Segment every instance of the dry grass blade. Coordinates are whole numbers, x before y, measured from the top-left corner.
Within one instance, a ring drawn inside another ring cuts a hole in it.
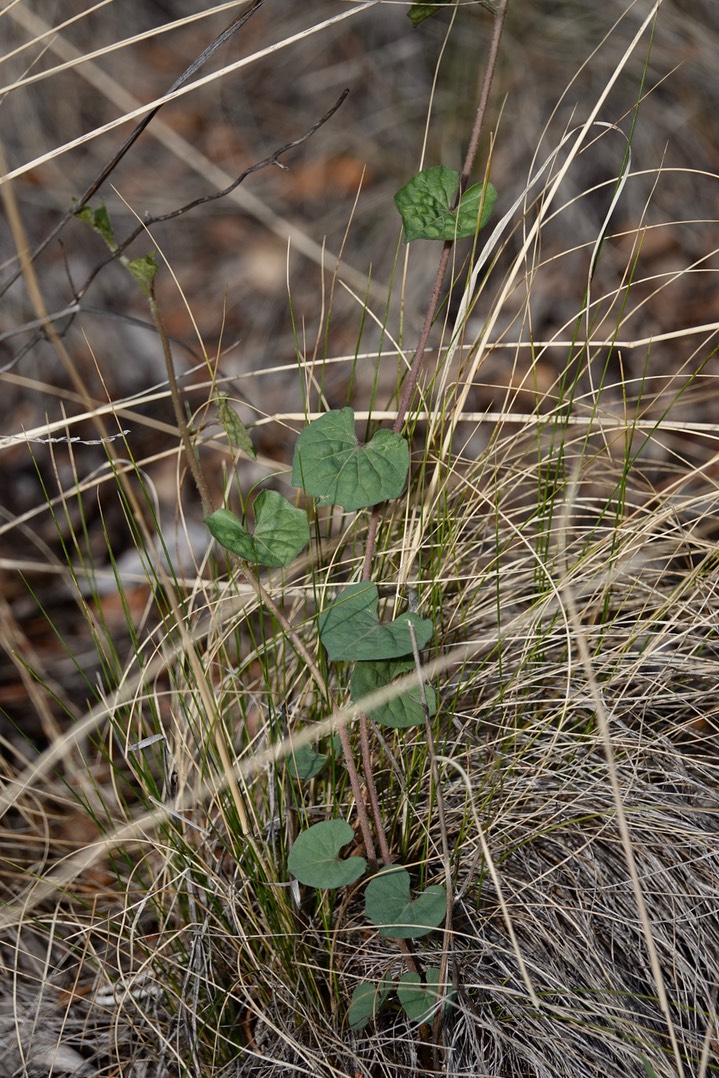
[[[425,318],[440,247],[420,240],[403,250],[392,196],[422,164],[460,168],[476,111],[478,50],[489,48],[495,4],[453,2],[413,31],[404,6],[375,0],[260,4],[238,40],[221,37],[246,4],[163,0],[76,3],[56,27],[38,0],[24,0],[1,11],[4,189],[16,247],[2,252],[3,323],[0,327],[0,1076],[103,1078],[425,1078],[719,1077],[719,830],[717,329],[716,150],[718,11],[708,0],[509,1],[478,161],[499,191],[497,226],[454,245],[436,314]],[[412,465],[404,494],[371,515],[312,503],[310,543],[291,565],[260,569],[253,587],[210,536],[202,517],[221,504],[255,529],[255,494],[267,487],[304,506],[289,478],[296,435],[329,409],[352,406],[359,441],[402,422],[402,389],[425,321],[427,354],[405,425]],[[406,866],[412,896],[442,898],[440,927],[398,942],[365,907],[366,878],[338,889],[304,886],[287,868],[297,836],[319,821],[356,821],[363,768],[375,784],[374,817],[339,854]],[[412,607],[435,631],[405,677],[350,705],[350,662],[329,662],[317,615],[363,574],[378,584],[382,623]],[[112,185],[100,182],[108,232],[67,214],[113,160]],[[418,725],[384,726],[382,706],[414,692],[422,704]],[[150,290],[155,322],[133,275],[153,245],[163,256]],[[162,113],[117,158],[116,130],[162,104]],[[364,1026],[350,1008],[368,987],[373,1004]],[[346,86],[343,110],[316,126]],[[212,200],[242,175],[251,182]],[[355,783],[346,756],[363,760]]]

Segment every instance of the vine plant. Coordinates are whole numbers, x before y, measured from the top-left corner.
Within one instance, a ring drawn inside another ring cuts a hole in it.
[[[294,449],[292,483],[323,505],[338,505],[347,511],[366,510],[400,496],[409,474],[409,447],[405,438],[391,431],[379,429],[369,443],[360,446],[354,433],[354,411],[349,407],[324,414],[301,431]],[[346,585],[318,616],[318,635],[330,662],[354,662],[348,690],[355,702],[414,668],[412,635],[421,648],[433,637],[432,622],[409,610],[389,623],[378,620],[378,588],[374,582],[365,580]],[[219,509],[205,520],[214,538],[229,551],[255,566],[286,566],[307,546],[310,537],[307,514],[273,491],[263,491],[254,502],[254,534],[229,510]],[[416,898],[411,897],[409,872],[383,858],[384,864],[365,887],[365,914],[385,938],[405,940],[421,937],[441,925],[448,899],[444,886],[430,886]],[[317,823],[299,834],[289,854],[288,869],[303,885],[323,889],[354,885],[371,867],[363,856],[341,857],[341,852],[355,837],[353,826],[340,818]],[[425,722],[425,704],[430,715],[436,711],[436,695],[428,685],[422,694],[417,686],[372,710],[371,719],[391,728],[405,728]],[[432,1006],[440,970],[426,970],[424,984],[417,969],[412,967],[400,980],[397,993],[408,1015],[419,1020]],[[364,982],[355,988],[348,1018],[351,1027],[363,1027],[393,987],[385,977],[378,985]],[[297,753],[293,767],[299,779],[314,777],[325,763],[324,757],[310,749]]]
[[[490,218],[497,194],[490,182],[468,185],[483,122],[501,36],[507,1],[485,5],[495,15],[495,26],[473,131],[462,173],[440,166],[423,169],[394,195],[402,219],[405,243],[425,238],[445,243],[414,359],[405,382],[393,430],[379,429],[366,445],[356,439],[354,412],[350,407],[327,412],[300,432],[293,451],[292,484],[320,505],[339,506],[347,512],[371,511],[362,580],[348,585],[317,615],[318,636],[330,662],[353,662],[348,690],[354,702],[392,683],[419,665],[418,649],[429,644],[434,624],[410,609],[389,623],[378,620],[379,589],[370,576],[381,506],[401,496],[408,482],[411,452],[403,428],[438,305],[452,244],[458,239],[475,236]],[[340,736],[367,857],[341,854],[355,836],[354,828],[344,819],[328,819],[299,833],[288,855],[287,870],[304,886],[332,890],[357,883],[368,871],[372,874],[364,889],[365,915],[384,938],[396,940],[403,951],[407,970],[396,985],[389,976],[355,986],[348,1013],[348,1025],[358,1031],[370,1022],[394,988],[408,1019],[420,1024],[443,1011],[441,994],[447,968],[420,968],[407,942],[433,932],[451,912],[451,895],[443,885],[430,885],[413,898],[409,871],[394,862],[387,842],[373,780],[367,716],[360,715],[362,771],[358,774],[348,733],[341,727]],[[205,523],[215,540],[238,559],[242,571],[294,641],[326,696],[328,691],[306,649],[256,577],[258,569],[288,567],[310,543],[308,514],[272,489],[263,490],[254,500],[252,530],[228,509],[211,510],[208,490],[184,419],[167,338],[155,300],[154,281],[157,265],[153,255],[130,261],[116,242],[105,207],[94,209],[85,204],[76,212],[96,230],[136,281],[147,299],[168,359],[168,377],[186,455],[207,513]],[[375,707],[368,716],[381,725],[400,730],[427,722],[437,711],[434,688],[421,682]],[[328,757],[306,746],[296,752],[291,763],[294,777],[305,782],[320,773]],[[250,436],[222,394],[217,402],[229,441],[252,454]],[[413,4],[409,16],[416,27],[449,0],[436,0],[430,4]],[[365,802],[366,793],[381,854],[378,860]]]
[[[339,506],[347,512],[374,509],[402,495],[410,469],[410,445],[400,433],[380,428],[366,445],[357,442],[353,409],[349,407],[327,412],[306,427],[296,439],[291,482],[320,505]],[[378,620],[379,588],[368,578],[345,587],[318,616],[318,636],[330,662],[353,662],[349,691],[355,703],[415,668],[414,652],[428,644],[433,634],[433,623],[410,610],[388,623]],[[497,193],[490,184],[475,184],[455,200],[460,180],[458,172],[439,166],[419,172],[394,197],[402,218],[406,242],[420,238],[448,241],[473,235],[488,221]],[[384,938],[406,941],[424,936],[440,926],[447,912],[448,896],[444,885],[431,885],[413,899],[409,872],[392,861],[378,814],[371,769],[364,765],[362,774],[374,814],[383,863],[364,888],[365,915]],[[254,534],[228,509],[219,509],[205,519],[211,534],[223,547],[254,566],[288,566],[310,542],[307,514],[274,491],[260,493],[254,502]],[[356,837],[352,826],[344,820],[331,818],[301,831],[288,856],[288,871],[306,886],[331,890],[355,883],[376,866],[361,856],[341,857],[342,851]],[[410,1020],[424,1023],[436,1010],[442,969],[431,967],[421,973],[408,947],[404,945],[408,969],[395,988],[400,1002]],[[398,730],[420,724],[436,713],[436,694],[430,685],[416,686],[378,706],[369,713],[375,722]],[[355,987],[347,1018],[351,1027],[359,1030],[370,1021],[395,985],[387,976],[376,982],[363,982]],[[299,779],[315,777],[326,759],[308,747],[296,755],[294,770]],[[355,770],[351,754],[342,742],[348,769]],[[374,862],[374,848],[370,835],[364,843]]]

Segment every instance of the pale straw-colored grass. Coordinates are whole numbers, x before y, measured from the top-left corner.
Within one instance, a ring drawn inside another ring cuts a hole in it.
[[[657,94],[679,41],[705,53],[697,23],[675,3],[616,4],[601,25],[607,39],[575,79],[545,131],[534,129],[535,159],[521,147],[538,105],[509,98],[491,149],[504,207],[472,262],[453,267],[459,283],[441,318],[411,424],[414,472],[407,494],[383,513],[375,570],[388,616],[415,596],[436,637],[421,659],[441,698],[433,730],[445,818],[441,827],[424,729],[376,730],[372,758],[391,850],[419,885],[441,881],[447,844],[455,898],[451,925],[416,942],[419,961],[445,969],[451,1004],[439,1037],[408,1022],[393,996],[366,1031],[351,1032],[345,1016],[356,983],[404,973],[401,951],[367,926],[360,889],[316,894],[289,881],[285,857],[300,827],[333,815],[354,820],[351,789],[329,736],[340,722],[355,730],[341,671],[329,675],[331,706],[322,699],[295,642],[319,655],[314,615],[334,589],[357,577],[366,551],[363,519],[324,511],[306,557],[263,581],[296,635],[295,639],[206,540],[162,375],[149,359],[134,382],[122,367],[138,326],[106,322],[120,335],[59,330],[82,384],[68,387],[41,341],[0,375],[19,412],[5,412],[0,448],[16,477],[0,526],[3,642],[33,726],[1,726],[0,1073],[11,1075],[120,1075],[124,1078],[449,1075],[476,1078],[712,1075],[719,1066],[717,667],[717,462],[713,355],[718,327],[710,307],[681,318],[695,281],[707,292],[717,270],[710,203],[717,181],[705,159],[669,174],[639,118],[625,170],[617,128],[638,97],[652,8],[659,10],[649,66]],[[368,287],[362,194],[329,249],[344,247],[342,264],[324,247],[322,229],[241,186],[229,197],[271,234],[292,237],[287,273],[294,325],[258,363],[204,343],[192,270],[157,236],[176,284],[173,298],[197,329],[181,384],[212,493],[238,508],[254,485],[270,482],[292,497],[286,472],[292,440],[309,417],[351,400],[359,423],[393,420],[396,382],[410,358],[432,245],[396,257],[395,228]],[[121,28],[100,49],[82,36],[83,16],[54,38],[29,5],[11,4],[1,13],[26,72],[7,76],[7,101],[66,76],[88,81],[115,112],[90,130],[12,152],[11,179],[26,230],[32,201],[23,181],[32,167],[80,169],[72,144],[102,156],[106,134],[168,96],[133,97],[117,78],[116,60],[183,27]],[[249,53],[202,76],[215,89],[272,50],[278,78],[308,41],[391,43],[395,4],[308,4],[278,27],[270,1]],[[233,177],[159,115],[146,133],[212,189]],[[496,92],[520,79],[522,16],[564,49],[566,26],[516,1]],[[262,446],[255,463],[232,455],[212,400],[225,387]],[[440,118],[468,54],[450,33],[432,98]],[[294,780],[287,754],[319,738],[330,767],[309,785]],[[50,310],[67,311],[74,302],[39,260],[36,278]],[[687,191],[703,174],[706,200],[665,211],[667,177]],[[679,73],[684,95],[703,110],[694,75]],[[238,5],[223,4],[195,18],[218,14],[228,21]],[[573,92],[580,112],[557,130]],[[315,289],[315,306],[303,324],[307,290]],[[217,325],[223,321],[222,283],[216,286]],[[573,71],[557,72],[559,98]],[[92,18],[117,17],[107,3]]]

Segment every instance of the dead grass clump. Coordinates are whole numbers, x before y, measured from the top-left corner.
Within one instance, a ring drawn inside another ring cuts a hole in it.
[[[461,4],[413,35],[398,5],[289,5],[284,23],[269,0],[217,65],[245,50],[253,62],[166,108],[118,168],[106,193],[117,235],[136,226],[133,210],[163,212],[216,188],[317,121],[349,79],[355,92],[342,112],[265,176],[264,200],[246,186],[141,235],[167,255],[148,311],[132,277],[106,258],[105,243],[77,220],[34,263],[42,294],[26,312],[27,264],[7,292],[17,324],[2,338],[7,493],[0,523],[0,634],[6,655],[0,692],[0,1077],[167,1078],[416,1078],[431,1074],[471,1078],[700,1078],[719,1073],[717,534],[715,251],[716,163],[707,135],[716,94],[707,83],[719,30],[712,5],[666,0],[631,45],[652,4],[512,1],[498,80],[513,93],[485,154],[500,194],[496,220],[473,248],[456,245],[451,290],[432,323],[425,366],[406,425],[413,461],[406,493],[381,509],[376,536],[364,515],[311,506],[312,545],[290,568],[260,572],[264,593],[211,543],[201,515],[220,502],[243,512],[263,483],[298,498],[286,475],[295,437],[309,415],[352,402],[361,437],[394,418],[438,259],[430,243],[400,251],[391,194],[416,168],[427,114],[427,163],[459,164],[478,60],[491,21],[485,4]],[[355,821],[358,801],[332,733],[347,718],[351,761],[362,736],[346,713],[348,666],[327,664],[316,619],[338,588],[361,577],[368,548],[385,618],[414,605],[436,630],[421,659],[440,696],[430,727],[371,728],[367,753],[392,859],[408,867],[414,889],[451,880],[451,917],[413,944],[414,963],[441,973],[441,1014],[410,1021],[396,990],[409,958],[365,916],[364,883],[334,890],[300,886],[287,867],[298,832],[330,817]],[[132,69],[136,94],[159,95],[198,52],[195,23],[106,54],[106,71],[79,65],[8,92],[10,165],[21,169],[71,112],[54,144],[130,107],[120,75]],[[15,240],[40,238],[116,147],[107,135],[16,179]],[[124,32],[118,5],[102,6],[70,30],[29,48],[32,72],[88,49],[100,20],[112,41]],[[394,988],[366,1028],[350,1029],[347,1008],[356,985],[386,977]],[[250,427],[258,458],[246,459],[222,417],[219,392]],[[292,756],[300,737],[314,736],[325,758],[312,777],[299,780]],[[39,30],[18,3],[0,14],[19,45]],[[140,28],[156,25],[171,5],[143,5]],[[24,126],[40,86],[60,88]],[[569,46],[592,56],[573,79]],[[258,54],[298,32],[296,47]],[[201,511],[187,465],[201,472]],[[104,87],[96,113],[85,87]],[[7,281],[20,263],[8,252]]]

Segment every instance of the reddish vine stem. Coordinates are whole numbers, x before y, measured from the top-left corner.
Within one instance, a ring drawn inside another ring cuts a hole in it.
[[[423,362],[427,344],[437,311],[454,241],[449,240],[444,243],[437,269],[432,291],[411,366],[403,385],[396,418],[392,429],[396,434],[401,431],[414,394]],[[469,143],[453,204],[456,208],[467,185],[474,164],[485,119],[509,0],[502,0],[494,16],[494,24],[488,59]],[[374,780],[367,717],[362,714],[359,718],[360,737],[365,785],[383,863],[390,864],[391,857]],[[375,506],[370,517],[361,579],[367,582],[371,577],[371,567],[375,553],[381,506]]]
[[[357,814],[363,841],[369,863],[374,867],[377,863],[377,857],[365,801],[365,796],[354,759],[351,742],[346,725],[342,724],[339,730],[340,740],[344,758],[346,764],[355,801]],[[366,717],[361,716],[360,723],[364,720],[366,728]],[[374,819],[374,804],[372,806]]]
[[[502,0],[496,14],[488,59],[470,139],[452,208],[456,208],[468,183],[475,160],[484,123],[506,15],[508,0]],[[411,367],[404,384],[393,429],[396,434],[401,431],[416,386],[423,361],[427,343],[439,302],[454,240],[445,241],[436,274],[432,292]]]

